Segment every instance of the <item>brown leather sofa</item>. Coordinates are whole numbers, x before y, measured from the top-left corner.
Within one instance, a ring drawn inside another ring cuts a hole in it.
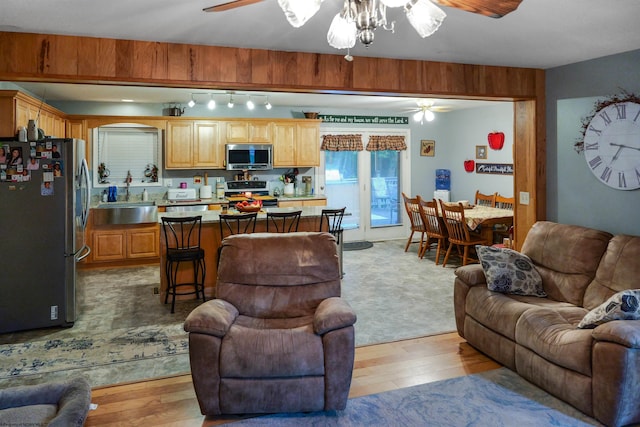
[[[351,307],[340,298],[341,281],[335,238],[329,233],[298,232],[294,233],[261,233],[234,235],[223,240],[219,261],[216,297],[193,310],[185,321],[184,328],[189,334],[189,346],[192,377],[201,412],[205,415],[316,411],[345,409],[348,396],[354,361],[354,326],[356,316]]]
[[[577,325],[589,311],[597,307],[619,291],[640,288],[640,237],[624,235],[613,236],[605,232],[577,226],[538,221],[530,230],[520,251],[529,257],[540,275],[547,297],[521,296],[492,292],[487,289],[483,267],[478,264],[457,268],[454,291],[456,323],[459,334],[473,346],[540,387],[607,425],[618,426],[640,422],[640,320],[617,320],[608,322],[591,329],[578,329]]]

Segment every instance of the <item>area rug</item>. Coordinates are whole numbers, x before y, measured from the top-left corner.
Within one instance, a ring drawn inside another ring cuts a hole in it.
[[[188,354],[188,337],[181,324],[173,324],[164,326],[151,326],[117,330],[67,338],[44,339],[22,343],[0,345],[0,383],[20,377],[22,382],[28,382],[28,377],[49,377],[63,371],[64,375],[78,374],[101,367],[183,354]]]
[[[567,427],[600,426],[601,424],[528,382],[507,368],[501,368],[492,371],[425,384],[358,398],[350,399],[344,411],[336,411],[271,415],[253,418],[234,423],[234,427],[264,426],[268,427],[305,426],[341,427],[362,426],[370,427],[407,426],[451,427],[463,426],[484,427],[529,427],[560,426]]]
[[[368,241],[355,241],[353,242],[345,242],[343,245],[343,250],[347,251],[351,251],[368,249],[372,247],[373,247],[373,243]]]

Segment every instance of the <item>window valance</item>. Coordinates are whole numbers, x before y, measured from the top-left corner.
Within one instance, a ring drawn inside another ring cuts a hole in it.
[[[407,149],[404,136],[395,135],[371,135],[368,143],[366,149],[368,151],[383,151],[387,150],[396,151],[402,151]]]
[[[320,149],[326,151],[363,151],[364,147],[363,148],[362,135],[360,134],[349,134],[345,135],[322,135],[322,143]]]

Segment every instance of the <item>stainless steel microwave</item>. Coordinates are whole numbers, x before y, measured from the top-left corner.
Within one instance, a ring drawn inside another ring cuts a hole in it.
[[[273,168],[272,163],[272,144],[226,144],[226,170],[269,170]]]

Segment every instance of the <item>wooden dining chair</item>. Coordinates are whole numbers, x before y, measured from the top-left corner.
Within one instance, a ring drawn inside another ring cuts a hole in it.
[[[418,253],[419,257],[423,252],[423,248],[426,244],[425,237],[427,231],[420,214],[419,202],[419,198],[410,198],[403,192],[402,192],[405,208],[410,221],[410,228],[411,232],[405,247],[405,252],[407,252],[409,247],[413,242],[414,233],[419,232],[420,236]]]
[[[465,220],[465,209],[461,203],[454,205],[445,203],[440,201],[443,219],[448,233],[449,246],[445,255],[443,263],[443,267],[445,267],[451,252],[454,246],[456,247],[460,256],[460,249],[462,246],[462,253],[461,257],[463,266],[467,264],[469,260],[478,261],[469,257],[470,249],[476,245],[490,245],[491,243],[480,236],[470,232]]]
[[[430,200],[425,200],[418,196],[420,213],[422,220],[425,225],[428,239],[419,256],[422,259],[426,251],[429,250],[433,242],[437,243],[435,264],[438,265],[441,251],[447,246],[448,235],[443,218],[439,215],[438,208],[438,203],[436,199]]]
[[[481,193],[477,190],[475,196],[475,205],[494,207],[495,207],[496,199],[496,193],[489,195]]]
[[[495,197],[495,207],[497,208],[513,210],[515,205],[515,197],[505,197],[498,194],[496,194]]]

